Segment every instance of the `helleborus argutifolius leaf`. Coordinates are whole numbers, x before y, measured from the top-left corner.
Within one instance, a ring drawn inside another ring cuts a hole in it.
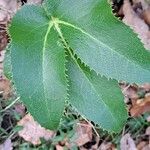
[[[91,71],[86,67],[79,62],[79,61],[69,58],[67,65],[68,70],[69,88],[69,99],[71,103],[82,115],[98,124],[104,129],[108,131],[112,131],[117,132],[121,130],[123,126],[127,119],[127,113],[123,99],[123,96],[120,89],[118,85],[118,82],[114,80],[109,80],[105,77],[100,77],[102,76],[98,75],[93,71]]]
[[[150,52],[146,51],[135,33],[128,27],[120,21],[113,16],[111,8],[107,1],[108,0],[49,0],[45,0],[45,7],[49,16],[54,16],[59,19],[58,22],[62,31],[64,36],[68,42],[70,46],[82,61],[89,66],[99,74],[104,75],[108,78],[113,78],[117,80],[123,80],[123,81],[140,83],[149,82],[150,80]]]
[[[65,64],[65,53],[62,47],[59,43],[59,35],[54,31],[53,24],[47,17],[44,10],[40,7],[32,6],[26,6],[19,12],[16,15],[13,19],[11,26],[9,30],[12,39],[11,44],[11,57],[13,77],[14,82],[16,86],[17,91],[20,95],[21,99],[25,104],[30,112],[33,116],[42,126],[53,129],[57,128],[62,114],[64,109],[65,101],[67,94],[66,89]]]
[[[9,31],[11,38],[11,57],[13,80],[17,90],[20,95],[22,100],[26,105],[29,111],[33,116],[42,126],[53,129],[57,127],[65,106],[65,101],[69,90],[71,91],[69,101],[83,114],[93,120],[104,128],[110,131],[118,131],[122,128],[123,124],[126,119],[126,113],[123,102],[123,98],[118,90],[117,84],[116,80],[123,80],[129,82],[134,82],[141,83],[150,81],[150,53],[146,51],[137,36],[125,25],[115,18],[111,12],[111,9],[106,0],[45,0],[42,6],[33,6],[26,5],[16,14],[12,21]],[[87,66],[93,71],[87,72],[83,66],[79,68],[80,64],[74,63],[75,59],[74,54]],[[65,50],[71,55],[71,60],[66,64]],[[78,84],[83,82],[85,87],[83,92],[79,90]],[[97,108],[103,108],[104,112],[108,120],[104,120],[105,116],[102,118],[102,112]],[[92,113],[86,109],[86,105],[91,107]],[[70,87],[67,87],[67,76],[68,76]],[[114,115],[115,107],[118,114]],[[102,84],[102,87],[96,84],[96,82]],[[106,80],[109,78],[114,78],[115,80]],[[89,103],[85,105],[80,105],[86,102]],[[94,106],[96,106],[95,113],[94,112]],[[82,107],[77,108],[78,105]],[[109,97],[107,94],[110,92]],[[75,97],[77,98],[75,103]],[[105,105],[106,107],[101,107]]]

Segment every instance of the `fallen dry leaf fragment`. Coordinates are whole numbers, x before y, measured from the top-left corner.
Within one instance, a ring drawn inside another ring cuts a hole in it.
[[[121,138],[120,145],[121,150],[137,150],[136,146],[133,139],[131,138],[130,134],[126,133],[128,134],[126,134]]]
[[[97,150],[99,146],[100,137],[97,136],[95,139],[95,144],[90,148],[93,150]]]
[[[141,141],[137,146],[137,150],[144,150],[145,147],[147,147],[148,143],[149,142],[143,141]]]
[[[131,116],[133,117],[137,117],[146,112],[150,112],[150,96],[146,97],[147,98],[137,100],[137,101],[132,107],[130,110]]]
[[[127,99],[138,99],[138,97],[139,97],[137,93],[138,89],[139,88],[135,85],[130,85],[122,84],[120,85],[123,93]]]
[[[8,37],[6,31],[6,25],[5,25],[0,22],[0,62],[2,62],[4,58],[4,50],[6,46],[8,41]]]
[[[56,150],[63,150],[65,149],[61,146],[59,145],[56,145]]]
[[[129,1],[130,0],[124,0],[123,11],[124,15],[123,22],[127,25],[131,27],[138,35],[138,36],[144,44],[144,45],[146,49],[150,49],[150,34],[149,27],[145,22],[145,21],[140,18],[134,11]]]
[[[42,2],[42,0],[28,0],[28,2],[27,0],[28,4],[41,4]]]
[[[0,79],[0,92],[2,92],[3,96],[4,99],[8,99],[11,94],[11,84],[9,80],[5,79]]]
[[[149,136],[150,136],[150,127],[149,126],[146,130],[146,133],[145,134]]]
[[[39,125],[36,121],[34,121],[33,117],[29,114],[27,114],[24,118],[23,116],[23,120],[22,118],[18,123],[19,126],[23,126],[23,129],[22,130],[18,132],[19,136],[23,138],[27,141],[32,143],[33,145],[37,145],[41,143],[40,138],[45,138],[43,139],[47,140],[51,139],[54,135],[55,133],[53,131],[47,130]]]
[[[11,140],[12,139],[7,138],[9,139],[5,139],[7,140],[2,144],[0,146],[0,150],[13,150],[13,146]]]
[[[146,10],[150,8],[150,0],[139,0],[141,3],[143,10]]]
[[[4,20],[8,20],[6,21],[10,20],[10,19],[16,12],[19,6],[19,2],[18,4],[17,0],[0,0],[0,22]]]
[[[150,25],[150,8],[149,8],[145,10],[144,9],[142,16],[143,14],[143,18],[148,25]]]
[[[0,79],[2,79],[3,75],[3,65],[4,64],[0,63]]]
[[[14,107],[16,112],[19,114],[23,117],[25,114],[25,106],[24,105],[20,103],[16,103]]]
[[[99,150],[116,150],[115,146],[110,142],[103,142],[98,149]]]
[[[2,63],[4,59],[4,56],[5,52],[4,51],[0,51],[0,63]],[[1,43],[1,42],[0,41],[0,43]]]
[[[150,92],[150,83],[146,83],[142,85],[141,84],[141,89],[142,87],[145,91]]]
[[[73,141],[76,145],[81,146],[92,140],[92,135],[93,131],[92,133],[92,128],[89,124],[82,122],[78,124],[77,124],[76,128],[76,132],[74,136],[75,137],[76,137],[74,141]]]
[[[148,121],[146,122],[150,122],[150,116],[148,116],[146,120]]]

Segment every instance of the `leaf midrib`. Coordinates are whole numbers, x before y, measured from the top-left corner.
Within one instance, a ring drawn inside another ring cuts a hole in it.
[[[50,23],[51,21],[53,25],[52,26],[55,24],[63,24],[63,25],[71,27],[79,31],[85,35],[89,37],[93,40],[107,48],[112,52],[112,50],[114,54],[115,52],[114,56],[116,54],[123,58],[123,59],[127,60],[128,63],[130,64],[130,63],[134,65],[135,65],[135,69],[137,66],[137,68],[141,68],[142,70],[146,72],[150,72],[149,70],[142,65],[139,64],[135,61],[129,60],[131,59],[127,57],[122,54],[121,54],[110,47],[104,43],[93,36],[85,31],[81,28],[74,25],[70,23],[59,19],[60,18],[56,18],[52,16],[51,15],[51,19]],[[89,67],[93,70],[96,70],[92,67]]]
[[[85,31],[81,28],[74,25],[65,21],[63,21],[58,19],[56,20],[58,24],[62,24],[73,28],[81,32],[87,36],[90,37],[90,38],[98,43],[99,43],[110,50],[111,52],[112,50],[115,54],[114,55],[116,54],[125,59],[129,62],[127,63],[134,63],[134,65],[139,67],[146,71],[149,71],[150,73],[150,71],[145,68],[145,67],[138,64],[134,61],[131,60],[127,57],[126,57],[123,55],[114,50],[110,47],[104,43],[93,36]],[[93,70],[95,69],[93,68],[92,68]]]
[[[110,112],[110,114],[112,117],[114,121],[115,123],[116,121],[116,125],[118,121],[116,119],[113,114],[110,110],[106,103],[105,103],[97,91],[94,86],[90,81],[80,66],[77,61],[76,58],[75,59],[71,51],[69,46],[66,42],[62,32],[61,31],[61,30],[58,23],[57,22],[57,18],[53,18],[53,20],[54,26],[57,32],[62,40],[62,41],[66,47],[71,57],[74,61],[78,67],[79,69],[83,74],[91,86],[93,90],[97,93],[98,97],[99,97],[106,108],[107,108],[108,112]]]
[[[45,88],[45,84],[44,83],[46,82],[44,76],[44,70],[45,66],[44,68],[45,64],[44,65],[45,55],[46,47],[48,36],[52,27],[53,27],[53,22],[50,20],[48,24],[48,27],[46,33],[44,37],[43,47],[42,52],[43,53],[42,58],[42,77],[43,83],[42,81],[43,87],[44,92],[43,90],[44,94],[44,100],[46,105],[47,113],[48,111],[47,115],[49,119],[51,118],[50,115],[50,113],[51,115],[50,110],[48,106],[48,100],[47,102],[48,99],[46,97]]]

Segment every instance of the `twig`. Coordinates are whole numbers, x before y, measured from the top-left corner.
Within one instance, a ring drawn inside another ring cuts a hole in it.
[[[90,125],[97,136],[99,139],[100,137],[97,131],[92,123],[83,116],[82,116],[85,121]]]
[[[14,105],[20,98],[19,96],[18,98],[17,98],[9,105],[4,109],[1,111],[0,112],[4,112],[5,111]]]

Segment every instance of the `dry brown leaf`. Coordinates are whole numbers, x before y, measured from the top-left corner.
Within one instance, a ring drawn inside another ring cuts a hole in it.
[[[88,150],[86,148],[82,147],[80,147],[80,150]]]
[[[137,149],[140,150],[144,150],[142,149],[148,145],[148,142],[144,141],[141,141],[137,146]]]
[[[146,122],[150,122],[150,116],[148,116],[146,120],[148,121]]]
[[[81,146],[92,140],[92,127],[88,124],[83,122],[78,124],[77,124],[76,128],[76,132],[74,136],[75,138],[75,140],[73,141],[76,145]]]
[[[129,1],[130,0],[124,0],[123,11],[124,15],[123,22],[132,28],[138,35],[138,36],[144,44],[145,48],[150,50],[150,33],[148,25],[145,22],[145,21],[140,18],[134,11]]]
[[[0,51],[0,63],[2,63],[4,59],[4,56],[5,52],[4,51]]]
[[[143,18],[148,25],[150,25],[150,8],[149,8],[145,10],[144,9],[142,16],[143,14]]]
[[[122,91],[126,98],[131,99],[138,99],[138,97],[139,97],[137,93],[138,89],[138,87],[133,85],[129,85],[123,84],[121,86]]]
[[[27,2],[30,4],[41,4],[42,2],[42,0],[28,0]]]
[[[88,135],[89,134],[84,134],[80,136],[75,140],[75,143],[79,146],[81,146],[85,144],[91,140]]]
[[[146,130],[146,133],[145,134],[150,136],[150,128],[149,126]]]
[[[145,10],[149,8],[149,3],[150,1],[148,0],[139,0],[141,3],[143,10]],[[135,1],[136,1],[137,0],[135,0]],[[149,1],[149,2],[148,3],[148,1]]]
[[[141,84],[141,89],[142,87],[145,91],[149,92],[150,90],[150,83],[146,83],[142,85]]]
[[[63,150],[65,149],[61,146],[59,145],[56,145],[56,150]]]
[[[116,150],[115,146],[110,142],[103,142],[98,149],[99,150]]]
[[[131,116],[134,117],[140,116],[142,114],[146,112],[150,112],[150,96],[146,97],[147,98],[137,100],[136,104],[134,104],[132,108],[130,110]]]
[[[53,131],[47,130],[39,125],[36,121],[34,121],[33,117],[29,114],[27,114],[24,118],[23,116],[23,120],[22,118],[18,123],[19,126],[23,126],[23,129],[22,130],[18,132],[19,136],[23,138],[27,141],[32,143],[33,145],[37,145],[41,143],[40,138],[45,138],[43,139],[47,140],[51,139],[54,135],[55,133]]]
[[[150,150],[150,144],[149,144],[145,146],[142,150]]]
[[[3,94],[3,98],[5,99],[8,99],[11,94],[11,84],[9,80],[5,79],[0,79],[0,92],[4,93]]]
[[[99,144],[99,142],[100,138],[98,137],[96,137],[95,140],[96,143],[92,146],[92,150],[98,150]]]
[[[0,63],[0,79],[2,79],[3,75],[3,65],[4,64]]]
[[[0,150],[13,150],[13,146],[11,140],[12,139],[7,138],[9,139],[5,139],[7,140],[2,144],[0,146]]]
[[[7,44],[8,40],[8,38],[6,32],[6,25],[1,24],[1,21],[0,23],[0,62],[2,62],[4,58],[4,50]]]
[[[25,106],[24,105],[20,103],[16,103],[14,106],[16,112],[22,116],[22,118],[25,114]]]
[[[0,0],[0,9],[1,7],[0,12],[0,22],[3,22],[5,19],[6,21],[10,20],[11,17],[15,14],[17,10],[19,5],[18,6],[19,2],[18,4],[17,0]]]
[[[136,146],[133,139],[131,138],[130,134],[126,133],[128,134],[126,134],[121,138],[120,145],[121,150],[137,150]]]

